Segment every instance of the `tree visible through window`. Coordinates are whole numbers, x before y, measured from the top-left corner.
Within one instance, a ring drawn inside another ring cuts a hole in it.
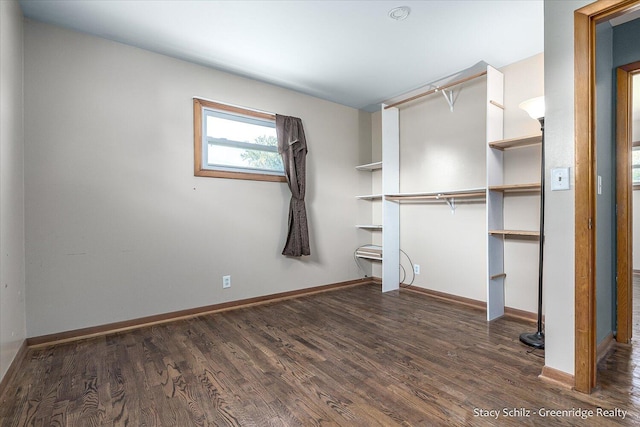
[[[270,152],[251,150],[247,150],[241,154],[241,158],[246,161],[254,168],[272,170],[283,170],[282,160],[280,155],[274,156]],[[263,145],[277,148],[277,137],[269,135],[263,135],[258,137],[254,141],[255,144]]]
[[[202,176],[277,181],[285,181],[284,170],[281,157],[277,150],[277,137],[275,127],[275,117],[270,114],[198,99],[194,99],[195,168],[195,175]]]

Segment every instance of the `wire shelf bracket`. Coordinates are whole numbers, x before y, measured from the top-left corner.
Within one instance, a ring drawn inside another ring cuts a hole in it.
[[[455,197],[447,197],[441,194],[438,194],[437,199],[443,199],[449,206],[451,210],[451,214],[453,215],[455,214],[456,204]],[[452,110],[453,112],[453,106],[452,108],[451,106]]]
[[[454,112],[454,106],[456,98],[454,95],[454,91],[453,89],[449,89],[451,90],[435,88],[436,92],[440,91],[443,95],[449,106],[450,112]]]

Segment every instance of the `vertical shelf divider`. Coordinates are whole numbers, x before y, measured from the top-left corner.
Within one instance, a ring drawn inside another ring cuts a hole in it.
[[[504,238],[500,236],[489,235],[488,230],[504,229],[503,203],[504,193],[497,191],[489,191],[490,186],[504,185],[503,166],[503,151],[489,146],[490,142],[503,139],[504,112],[502,106],[504,102],[504,77],[501,72],[488,65],[487,70],[486,141],[487,183],[487,284],[487,321],[493,320],[504,315],[505,300],[504,247]]]
[[[400,235],[399,214],[400,208],[399,203],[388,200],[383,197],[383,226],[382,230],[383,240],[382,283],[382,292],[387,292],[399,289],[400,275]],[[382,160],[383,164],[382,173],[382,194],[394,194],[399,192],[399,140],[400,136],[399,123],[399,108],[387,108],[383,103],[381,107],[382,115]]]

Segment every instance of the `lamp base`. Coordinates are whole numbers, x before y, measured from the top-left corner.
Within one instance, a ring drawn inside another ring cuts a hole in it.
[[[519,338],[521,342],[529,346],[539,349],[544,349],[545,344],[544,333],[542,332],[535,332],[533,333],[525,333],[521,334]]]

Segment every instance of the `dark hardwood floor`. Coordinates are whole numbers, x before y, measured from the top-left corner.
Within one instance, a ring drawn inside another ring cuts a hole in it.
[[[543,365],[540,351],[532,352],[517,340],[520,333],[532,329],[531,325],[503,319],[488,324],[482,311],[445,302],[407,290],[383,295],[377,286],[354,287],[75,342],[28,350],[26,359],[0,406],[0,426],[381,426],[494,425],[633,425],[640,422],[640,372],[637,367],[640,354],[633,346],[619,346],[599,370],[600,388],[589,397],[537,379]],[[575,416],[541,416],[539,409],[592,411],[594,415],[585,419]],[[598,416],[597,409],[628,411],[625,418]],[[636,310],[635,325],[640,318]]]

